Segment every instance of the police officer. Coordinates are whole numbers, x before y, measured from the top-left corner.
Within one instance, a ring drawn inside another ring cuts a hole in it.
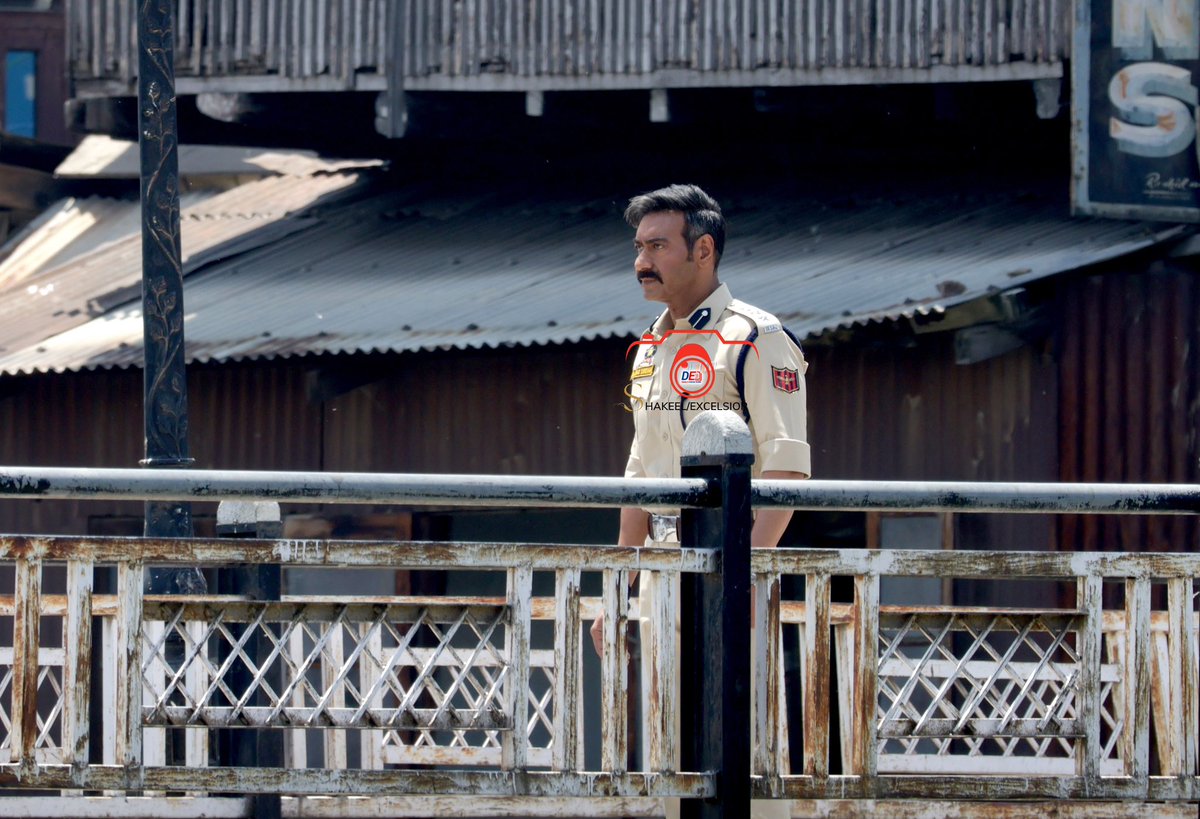
[[[718,203],[696,185],[673,185],[631,198],[624,219],[636,230],[634,271],[646,299],[666,304],[666,308],[636,346],[628,394],[636,429],[625,471],[626,477],[679,477],[683,433],[690,420],[705,409],[734,409],[746,419],[754,440],[754,477],[774,479],[804,479],[812,472],[806,426],[805,360],[797,342],[773,315],[737,300],[717,277],[725,242],[725,221]],[[674,541],[676,516],[657,517],[642,509],[630,508],[621,510],[619,545],[643,545],[649,535],[654,541]],[[764,509],[757,512],[750,541],[753,547],[775,547],[790,519],[790,509]]]
[[[664,303],[665,310],[637,343],[627,393],[636,429],[625,471],[626,477],[679,478],[683,434],[687,424],[705,409],[728,409],[739,412],[747,421],[753,440],[755,478],[804,479],[812,473],[806,425],[805,361],[798,343],[773,315],[733,298],[728,287],[719,281],[717,272],[725,243],[725,221],[718,203],[696,185],[673,185],[633,197],[623,216],[636,231],[634,272],[647,300]],[[639,546],[652,542],[678,542],[678,515],[638,508],[622,509],[618,545]],[[759,509],[751,533],[751,547],[775,547],[787,526],[791,509]],[[602,618],[597,618],[590,631],[597,654],[602,652]],[[753,806],[756,817],[777,808],[786,816],[786,803]]]

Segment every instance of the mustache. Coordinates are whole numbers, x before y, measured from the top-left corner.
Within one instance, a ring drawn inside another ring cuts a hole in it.
[[[640,282],[647,279],[652,279],[662,282],[661,276],[653,272],[641,272],[637,274],[637,280]]]

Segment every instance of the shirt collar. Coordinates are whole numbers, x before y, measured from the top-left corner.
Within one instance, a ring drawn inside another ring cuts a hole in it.
[[[722,284],[711,294],[693,311],[689,317],[678,320],[672,326],[669,316],[669,312],[665,309],[653,326],[652,331],[656,336],[661,336],[671,329],[679,330],[696,329],[713,329],[716,322],[732,301],[732,297],[726,284]]]

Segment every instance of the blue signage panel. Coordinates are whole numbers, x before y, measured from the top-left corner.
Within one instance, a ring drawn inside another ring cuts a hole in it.
[[[1073,148],[1073,211],[1078,214],[1152,220],[1200,222],[1200,141],[1196,140],[1200,111],[1200,0],[1076,0],[1072,68]]]

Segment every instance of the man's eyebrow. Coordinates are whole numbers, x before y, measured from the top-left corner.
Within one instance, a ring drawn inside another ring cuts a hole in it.
[[[657,242],[664,242],[668,241],[667,237],[650,237],[643,239],[635,238],[632,242],[636,245]]]

